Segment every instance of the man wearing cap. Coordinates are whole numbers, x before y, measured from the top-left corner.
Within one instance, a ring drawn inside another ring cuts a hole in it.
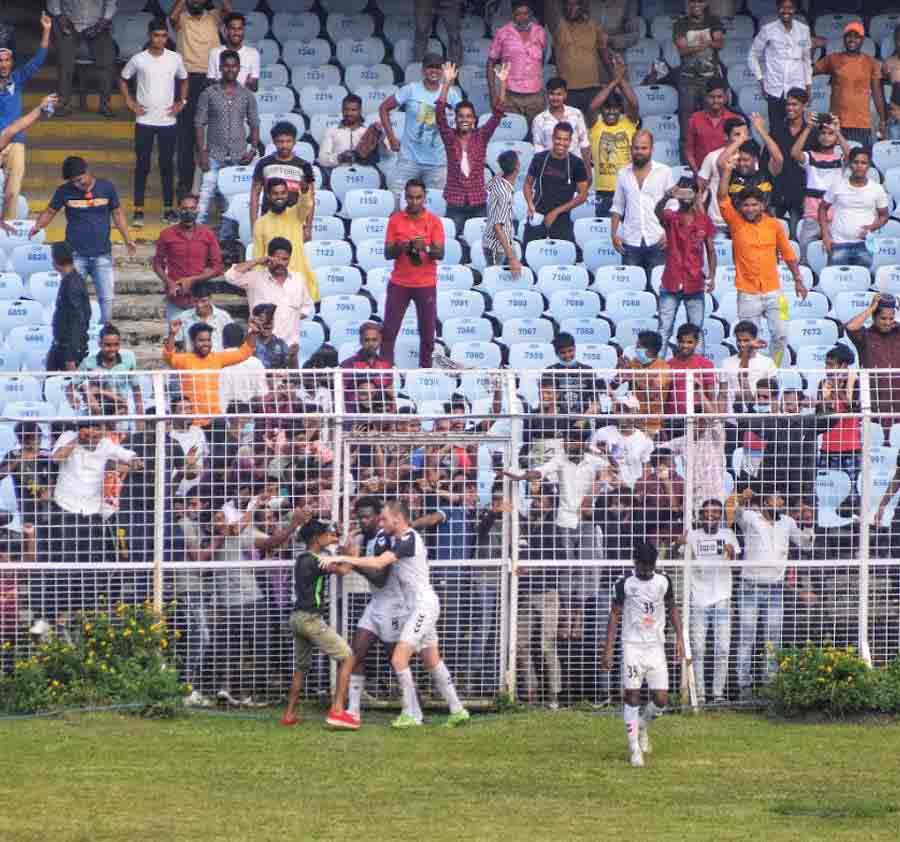
[[[447,168],[445,147],[438,131],[435,112],[441,92],[441,82],[443,75],[443,58],[437,53],[429,52],[423,57],[423,81],[405,84],[396,94],[388,97],[379,107],[379,116],[391,150],[399,154],[391,187],[399,208],[407,181],[420,178],[428,189],[443,190],[446,184]],[[391,124],[390,111],[400,109],[405,115],[402,139],[398,139]],[[451,111],[462,99],[458,88],[453,87],[448,92],[444,107]]]
[[[873,143],[870,110],[870,97],[874,102],[879,118],[878,137],[884,137],[886,133],[886,118],[884,98],[881,86],[882,74],[880,62],[861,52],[866,32],[862,23],[855,21],[846,25],[843,36],[845,51],[841,53],[831,53],[818,60],[813,73],[829,75],[831,83],[831,96],[830,111],[839,118],[842,133],[847,140],[856,141],[868,147]]]
[[[8,46],[0,47],[0,130],[5,129],[22,115],[22,87],[39,69],[46,59],[52,22],[49,16],[41,14],[42,35],[39,48],[29,62],[19,68],[14,69],[14,53]],[[5,177],[2,211],[0,223],[16,218],[16,211],[20,189],[25,170],[25,157],[24,134],[20,131],[0,153],[0,165]]]

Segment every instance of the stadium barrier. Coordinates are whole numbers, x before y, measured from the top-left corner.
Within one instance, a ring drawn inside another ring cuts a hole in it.
[[[272,371],[239,368],[228,371],[1,375],[0,510],[8,512],[0,552],[0,639],[25,652],[42,634],[77,635],[76,614],[136,601],[169,606],[179,635],[173,649],[186,679],[211,698],[222,689],[240,703],[282,698],[294,663],[287,622],[292,605],[293,561],[302,545],[290,525],[312,516],[338,523],[343,543],[366,549],[354,509],[361,497],[403,499],[428,544],[432,582],[443,604],[439,630],[443,655],[468,703],[491,703],[501,694],[534,704],[602,703],[620,698],[620,671],[600,668],[614,583],[629,570],[635,541],[649,540],[660,549],[659,569],[670,577],[693,667],[677,660],[671,627],[666,642],[672,690],[695,683],[697,701],[734,703],[757,691],[774,665],[775,647],[808,642],[855,646],[874,666],[888,663],[900,654],[900,527],[894,514],[899,491],[900,399],[894,413],[895,373],[854,370],[622,371],[564,368],[529,370],[338,370]],[[329,621],[350,639],[371,588],[359,574],[332,581]],[[391,702],[398,694],[383,647],[367,657],[367,702]],[[325,695],[333,680],[333,667],[318,657],[305,692]]]

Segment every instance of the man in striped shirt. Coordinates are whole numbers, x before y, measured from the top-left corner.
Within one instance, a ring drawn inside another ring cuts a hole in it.
[[[486,220],[482,243],[486,264],[490,266],[508,263],[514,277],[520,277],[522,268],[514,247],[513,208],[514,186],[518,177],[520,165],[517,153],[511,149],[500,154],[498,161],[500,172],[492,179],[487,188]]]

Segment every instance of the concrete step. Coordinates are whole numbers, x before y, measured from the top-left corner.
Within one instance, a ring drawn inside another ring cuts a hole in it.
[[[113,306],[113,321],[117,324],[147,321],[165,321],[165,303],[162,294],[158,292],[159,284],[157,279],[157,290],[155,294],[121,294],[121,285],[117,277],[117,288]],[[233,318],[248,319],[247,300],[245,296],[233,294],[216,294],[214,304],[230,313]]]
[[[27,111],[37,107],[48,93],[55,89],[51,86],[45,91],[39,91],[29,88],[23,96],[23,109]],[[113,93],[110,100],[111,108],[117,112],[121,112],[123,117],[128,113],[123,99],[120,93]],[[88,112],[96,112],[99,106],[99,93],[88,93],[86,100]],[[70,104],[78,114],[80,107],[80,101],[76,92]]]
[[[59,172],[64,160],[71,155],[76,154],[95,164],[102,162],[102,167],[118,164],[133,164],[135,157],[134,151],[125,147],[118,148],[105,146],[102,138],[97,138],[93,143],[81,142],[68,147],[36,148],[30,147],[28,151],[29,164],[46,165],[56,166]]]
[[[104,118],[95,113],[78,112],[67,118],[58,120],[54,118],[40,120],[29,129],[27,134],[29,147],[43,149],[85,145],[92,147],[102,144],[104,149],[124,147],[132,151],[133,156],[134,121],[123,115],[115,119]]]

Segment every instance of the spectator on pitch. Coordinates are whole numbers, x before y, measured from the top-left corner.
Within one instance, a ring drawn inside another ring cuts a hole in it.
[[[810,547],[816,536],[813,528],[801,528],[786,512],[784,498],[775,493],[765,495],[759,501],[759,508],[748,508],[755,495],[747,488],[740,497],[735,522],[742,528],[744,539],[744,558],[738,590],[739,637],[737,655],[737,676],[741,699],[752,698],[753,672],[753,657],[760,622],[764,623],[763,632],[765,651],[764,678],[769,679],[775,671],[775,654],[781,646],[784,600],[784,579],[790,546]]]
[[[212,81],[217,81],[221,78],[220,57],[225,50],[231,50],[238,53],[240,60],[240,70],[237,77],[237,83],[255,93],[258,89],[260,74],[260,55],[258,49],[245,43],[246,19],[244,15],[239,12],[232,12],[224,15],[224,24],[225,42],[224,46],[217,46],[209,51],[207,78]]]
[[[789,91],[795,88],[804,90],[809,98],[812,82],[812,38],[809,26],[795,18],[796,7],[795,0],[777,0],[777,19],[761,25],[752,44],[748,59],[749,68],[756,77],[768,102],[769,125],[773,127],[781,124],[785,121],[786,97]]]
[[[319,147],[318,162],[320,166],[331,169],[339,165],[374,165],[379,160],[379,143],[384,135],[384,131],[380,123],[375,122],[367,126],[363,120],[361,98],[355,94],[349,94],[342,99],[342,118],[340,123],[327,129]]]
[[[168,16],[176,33],[176,50],[181,55],[188,74],[188,95],[186,105],[178,117],[178,179],[177,188],[180,194],[193,192],[196,141],[195,124],[196,110],[200,95],[209,83],[208,78],[209,54],[220,46],[219,32],[223,16],[231,12],[231,0],[222,0],[222,11],[210,6],[206,0],[176,0]]]
[[[260,359],[255,355],[228,367],[221,373],[219,390],[220,398],[220,405],[229,413],[248,409],[256,400],[265,396],[268,391],[265,371],[265,367]],[[222,333],[222,350],[239,349],[243,344],[247,333],[240,324],[232,322],[224,327]]]
[[[893,423],[893,416],[900,416],[900,375],[893,372],[900,368],[900,328],[896,323],[896,299],[891,295],[878,293],[873,298],[869,306],[848,321],[844,326],[846,333],[858,352],[860,367],[866,369],[889,369],[884,372],[876,371],[869,375],[872,391],[872,411],[886,427]],[[865,326],[870,319],[871,325]]]
[[[640,420],[638,426],[652,438],[658,435],[663,425],[663,415],[671,384],[672,378],[668,364],[660,356],[662,341],[658,332],[642,330],[638,335],[633,358],[623,357],[619,370],[618,381],[629,384],[631,393],[638,403],[638,412],[651,417]]]
[[[526,247],[531,240],[546,238],[574,241],[574,228],[570,212],[586,201],[590,183],[587,170],[581,157],[569,153],[573,131],[570,124],[560,121],[553,130],[551,149],[533,155],[523,190],[528,212],[528,217],[524,238]]]
[[[547,81],[546,88],[547,92],[548,108],[535,117],[531,128],[533,144],[536,153],[548,150],[553,146],[553,131],[558,124],[566,123],[572,127],[573,131],[567,151],[576,156],[580,155],[588,172],[592,172],[591,149],[585,118],[581,110],[567,104],[568,89],[566,79],[559,77],[554,77]]]
[[[197,222],[199,198],[194,194],[186,194],[180,198],[178,206],[178,223],[162,230],[158,239],[152,267],[162,283],[166,304],[166,319],[170,321],[189,308],[196,305],[197,292],[194,288],[222,274],[224,268],[221,250],[217,237],[211,229]],[[201,290],[208,293],[208,287]]]
[[[297,247],[291,249],[288,270],[301,281],[313,303],[318,303],[320,296],[317,278],[310,266],[304,245],[308,238],[307,234],[311,228],[314,211],[314,175],[310,164],[304,161],[299,186],[299,198],[291,208],[289,182],[279,177],[272,177],[268,182],[266,195],[268,204],[266,212],[255,222],[253,230],[254,256],[261,258],[268,254],[269,244],[276,240],[286,240]]]
[[[65,240],[73,252],[75,267],[84,278],[91,277],[94,282],[100,308],[100,321],[105,324],[111,320],[115,281],[110,239],[111,223],[115,224],[122,237],[130,257],[136,256],[136,247],[130,236],[126,218],[114,185],[109,180],[97,178],[90,172],[86,160],[77,156],[68,156],[62,164],[62,177],[65,183],[56,189],[47,206],[39,215],[29,234],[30,239],[49,225],[59,211],[64,208],[66,217]]]
[[[188,93],[188,74],[180,55],[167,49],[168,31],[165,19],[159,17],[148,24],[149,44],[147,48],[131,57],[121,72],[119,88],[128,108],[136,115],[134,140],[136,159],[134,183],[132,227],[143,227],[146,182],[150,169],[154,140],[158,146],[159,165],[163,196],[163,223],[172,224],[179,220],[173,208],[174,196],[174,160],[177,141],[177,117],[185,106]],[[127,82],[136,76],[136,95],[132,97]],[[177,79],[177,99],[175,93]]]
[[[631,162],[631,146],[639,117],[638,103],[633,89],[625,76],[624,64],[617,60],[613,81],[598,93],[591,106],[591,110],[599,113],[599,117],[594,123],[590,132],[594,170],[595,214],[599,217],[609,217],[612,204],[618,172]]]
[[[63,370],[75,371],[88,352],[88,331],[91,315],[90,301],[84,279],[75,266],[72,250],[68,243],[53,243],[51,250],[54,269],[61,277],[54,309],[52,327],[53,341],[47,357],[47,371]]]
[[[288,195],[287,207],[294,207],[304,197],[308,200],[303,232],[304,240],[309,240],[312,220],[312,195],[311,190],[314,186],[314,173],[309,162],[294,154],[294,150],[297,140],[297,129],[292,122],[280,121],[271,128],[270,135],[275,149],[271,154],[267,154],[256,162],[251,183],[249,207],[251,229],[255,230],[256,223],[260,213],[260,198],[262,198],[262,215],[272,210],[272,203],[269,195],[271,183],[276,180],[283,180],[287,187]]]
[[[679,119],[683,155],[696,173],[696,165],[703,159],[695,157],[693,161],[687,156],[688,148],[689,125],[696,113],[701,113],[708,90],[707,84],[719,75],[720,69],[718,55],[725,42],[725,30],[721,19],[709,12],[706,0],[687,0],[687,15],[675,21],[673,29],[673,41],[680,57],[678,92],[679,96]]]
[[[289,344],[300,344],[300,322],[313,314],[313,303],[304,278],[291,271],[290,264],[293,250],[292,242],[284,237],[277,236],[269,240],[265,251],[260,257],[232,266],[225,275],[226,280],[233,285],[246,290],[249,306],[252,312],[259,304],[275,305],[274,324],[274,334]],[[302,250],[302,243],[298,243],[298,249]]]
[[[195,302],[192,308],[181,311],[176,317],[182,323],[182,330],[177,340],[178,344],[183,348],[187,348],[189,344],[188,335],[190,328],[195,324],[201,322],[207,324],[213,329],[212,336],[212,350],[216,352],[223,350],[223,341],[224,329],[233,321],[231,315],[225,310],[215,306],[213,300],[213,285],[208,281],[200,281],[191,284],[191,293]]]
[[[742,320],[754,320],[765,316],[772,339],[772,358],[778,366],[787,345],[787,306],[783,295],[778,265],[779,254],[787,265],[793,277],[797,298],[806,299],[807,291],[800,273],[798,259],[780,222],[765,212],[766,198],[757,188],[747,188],[733,198],[729,197],[729,185],[736,162],[725,154],[719,160],[720,180],[718,191],[720,211],[731,232],[736,273],[737,303],[738,318]]]
[[[616,178],[615,192],[611,209],[611,238],[613,246],[622,256],[624,265],[641,266],[649,278],[654,268],[665,261],[663,249],[665,233],[654,212],[655,207],[667,190],[675,185],[671,168],[652,159],[653,136],[649,131],[641,130],[633,135],[631,146],[631,163],[620,170]]]
[[[666,242],[665,263],[659,296],[659,315],[663,357],[668,354],[669,341],[679,308],[683,304],[688,323],[702,329],[705,315],[705,294],[714,292],[717,257],[713,242],[715,228],[703,209],[696,179],[683,176],[676,186],[667,190],[655,207],[655,214],[663,228]],[[665,209],[667,204],[673,197],[678,203],[678,211]],[[708,268],[704,267],[704,251]]]
[[[465,223],[470,219],[484,217],[486,213],[486,197],[484,175],[487,147],[504,114],[506,85],[509,68],[501,65],[496,71],[501,84],[499,97],[487,122],[479,126],[474,107],[470,101],[458,102],[455,108],[455,125],[452,129],[448,123],[446,104],[451,88],[457,77],[457,66],[447,63],[442,66],[443,80],[435,112],[439,132],[446,151],[447,173],[444,195],[447,205],[446,216],[454,222],[456,233],[461,236],[464,232]]]
[[[206,223],[212,198],[217,192],[218,171],[223,167],[249,164],[256,155],[259,142],[259,117],[255,95],[237,82],[241,59],[234,50],[224,50],[220,58],[221,79],[204,89],[198,99],[194,118],[195,138],[198,164],[203,174],[198,207],[198,220]],[[222,239],[228,239],[225,233],[235,236],[233,229],[238,224],[231,219],[229,227],[222,220]]]
[[[507,264],[513,277],[521,277],[522,265],[517,255],[515,243],[514,217],[513,204],[516,184],[520,170],[518,154],[513,150],[506,150],[498,156],[499,171],[489,182],[486,192],[486,215],[482,244],[486,266]]]
[[[420,338],[419,347],[419,367],[431,369],[437,316],[436,307],[436,289],[437,263],[444,258],[444,230],[441,221],[425,207],[426,191],[425,182],[411,178],[405,185],[406,208],[391,215],[386,232],[385,258],[394,261],[386,296],[382,352],[385,359],[393,365],[395,343],[405,314],[411,302],[415,305]]]
[[[834,184],[825,192],[818,209],[818,219],[824,247],[829,257],[829,265],[855,265],[871,267],[873,258],[867,242],[867,237],[881,229],[889,220],[890,202],[886,192],[880,183],[869,179],[868,174],[871,164],[871,153],[865,148],[855,148],[849,152],[849,177]]]
[[[445,148],[440,138],[436,121],[436,107],[440,96],[443,61],[439,54],[428,52],[422,61],[423,81],[404,84],[396,95],[390,95],[379,107],[379,117],[390,149],[399,155],[390,187],[400,208],[404,197],[405,186],[410,179],[420,180],[430,189],[444,190],[447,179],[447,164]],[[390,111],[400,109],[405,115],[403,137],[398,141],[390,119]],[[462,100],[458,88],[452,88],[445,99],[447,108],[454,108]]]
[[[695,110],[688,119],[684,144],[684,158],[696,175],[708,154],[721,148],[725,121],[738,116],[727,108],[729,88],[727,82],[720,77],[714,76],[705,81],[704,86],[703,110]]]
[[[85,356],[79,366],[79,370],[94,373],[87,381],[86,386],[113,393],[119,401],[128,406],[129,396],[133,401],[135,414],[140,415],[144,414],[143,394],[137,378],[129,373],[137,371],[137,363],[134,351],[121,348],[121,335],[119,329],[110,323],[101,328],[99,336],[100,351],[96,354]]]
[[[873,142],[870,107],[873,102],[879,121],[877,138],[885,137],[887,124],[882,83],[882,67],[879,61],[863,53],[862,48],[865,37],[865,26],[859,21],[850,21],[844,28],[843,37],[844,51],[825,55],[816,62],[813,69],[814,74],[822,74],[830,76],[831,90],[830,112],[839,119],[848,140],[857,142],[868,148]]]
[[[116,47],[112,37],[112,19],[116,10],[116,3],[112,0],[47,0],[47,12],[53,19],[54,42],[57,53],[59,106],[56,111],[58,117],[68,117],[73,113],[71,100],[76,60],[81,44],[86,45],[94,62],[100,97],[98,114],[109,119],[116,116],[111,107],[112,75]]]
[[[495,72],[496,65],[508,65],[510,69],[506,99],[506,112],[524,115],[530,128],[535,117],[545,109],[543,66],[547,38],[544,28],[534,19],[532,8],[526,0],[514,0],[511,12],[512,20],[498,29],[494,34],[488,57],[486,71],[487,83],[492,104],[499,102],[496,89]]]
[[[24,66],[14,69],[14,52],[11,46],[0,45],[0,132],[22,117],[22,89],[27,81],[40,69],[46,59],[52,22],[51,18],[43,12],[41,16],[42,36],[38,50]],[[7,220],[16,218],[19,195],[25,171],[25,155],[24,132],[17,132],[9,143],[0,152],[0,169],[5,177],[2,204],[0,208],[0,228]]]

